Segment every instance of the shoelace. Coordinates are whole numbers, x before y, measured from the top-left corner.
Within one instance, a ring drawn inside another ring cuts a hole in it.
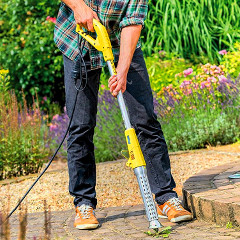
[[[182,210],[181,201],[177,198],[173,198],[169,200],[169,203],[173,206],[174,206],[176,210]]]
[[[87,219],[90,218],[90,214],[92,207],[91,207],[87,205],[84,204],[82,205],[79,207],[78,206],[78,210],[79,210],[81,215],[83,219]]]

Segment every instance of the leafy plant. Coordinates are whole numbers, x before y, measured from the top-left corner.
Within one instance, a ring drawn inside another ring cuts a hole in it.
[[[57,17],[58,1],[45,1],[47,0],[35,1],[32,0],[28,1],[17,0],[9,1],[3,0],[0,5],[1,7],[0,13],[2,18],[0,25],[0,49],[1,53],[0,58],[0,67],[9,69],[9,74],[11,77],[11,88],[15,89],[17,96],[21,99],[21,90],[23,89],[26,94],[28,102],[32,100],[32,95],[38,93],[40,100],[45,96],[47,96],[53,100],[57,100],[62,103],[64,100],[63,84],[62,79],[63,74],[62,57],[53,40],[53,34],[55,18],[48,17],[49,15]]]
[[[0,92],[3,93],[7,93],[7,92],[9,89],[10,82],[9,81],[10,79],[8,75],[9,71],[7,70],[2,69],[1,71],[0,69]]]
[[[185,60],[181,58],[178,58],[172,54],[168,54],[164,52],[158,52],[160,53],[145,58],[146,64],[148,71],[151,85],[152,89],[156,92],[159,92],[162,88],[167,86],[171,83],[174,87],[175,86],[179,85],[179,82],[177,78],[176,79],[176,74],[183,71],[187,68],[191,66],[191,64]]]
[[[10,72],[7,70],[2,69],[1,71],[0,69],[0,94],[2,94],[4,98],[5,102],[9,99],[9,94],[10,82],[10,78],[8,74]]]
[[[222,49],[233,49],[233,43],[240,40],[240,33],[238,17],[240,13],[240,6],[237,0],[190,0],[192,1],[186,0],[182,1],[178,0],[149,0],[149,10],[142,36],[143,48],[145,55],[149,55],[160,50],[177,53],[181,57],[193,59],[206,56],[208,60],[203,61],[208,61],[212,62],[219,59],[218,51]]]
[[[161,237],[166,238],[168,238],[171,233],[171,231],[172,227],[169,226],[164,228],[160,231],[158,232],[154,232],[148,231],[144,233],[147,234],[149,236],[151,236],[157,238]]]
[[[226,227],[228,229],[234,228],[233,227],[233,226],[232,222],[227,222]]]
[[[221,62],[221,64],[225,66],[226,70],[226,72],[230,74],[231,76],[236,78],[239,75],[240,71],[240,42],[238,42],[234,44],[235,50],[227,52],[223,52],[223,58]]]
[[[208,144],[214,145],[231,143],[237,141],[240,134],[240,129],[238,108],[240,104],[239,91],[239,82],[240,78],[234,80],[227,78],[220,74],[221,77],[219,81],[214,81],[213,83],[204,81],[199,85],[192,81],[188,81],[181,84],[181,88],[175,89],[169,86],[163,90],[157,103],[155,101],[156,110],[161,118],[162,125],[168,145],[169,149],[173,151],[191,149],[201,148]]]

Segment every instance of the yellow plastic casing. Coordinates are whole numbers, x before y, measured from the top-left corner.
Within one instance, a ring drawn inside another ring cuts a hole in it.
[[[93,19],[93,26],[95,31],[97,35],[97,38],[95,39],[89,35],[85,32],[83,30],[78,24],[76,27],[76,32],[82,36],[85,39],[94,47],[99,51],[101,51],[103,54],[104,60],[113,62],[114,58],[112,51],[112,47],[111,44],[106,28],[99,22],[95,19]]]
[[[127,163],[126,165],[134,169],[135,168],[137,167],[146,166],[145,160],[140,147],[139,142],[136,135],[135,130],[132,128],[128,128],[130,129],[125,130],[125,135],[128,147],[129,154],[129,158]]]

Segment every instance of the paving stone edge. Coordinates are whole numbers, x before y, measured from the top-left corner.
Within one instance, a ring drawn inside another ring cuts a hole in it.
[[[240,171],[240,161],[237,161],[230,164],[221,165],[210,169],[204,170],[195,175],[191,177],[184,183],[183,188],[183,201],[184,207],[190,210],[197,219],[203,219],[201,220],[217,223],[218,225],[225,226],[230,223],[236,227],[240,227],[240,180],[231,180],[227,177],[230,175]]]

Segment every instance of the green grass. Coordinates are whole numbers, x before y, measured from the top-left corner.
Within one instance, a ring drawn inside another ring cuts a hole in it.
[[[239,19],[240,11],[240,6],[237,0],[153,0],[149,0],[149,10],[147,18],[145,22],[145,28],[143,31],[143,48],[145,55],[150,55],[158,50],[162,49],[168,52],[174,52],[182,57],[195,59],[193,58],[204,56],[212,62],[216,59],[218,59],[218,51],[225,48],[232,49],[235,42],[240,40],[240,23]]]

